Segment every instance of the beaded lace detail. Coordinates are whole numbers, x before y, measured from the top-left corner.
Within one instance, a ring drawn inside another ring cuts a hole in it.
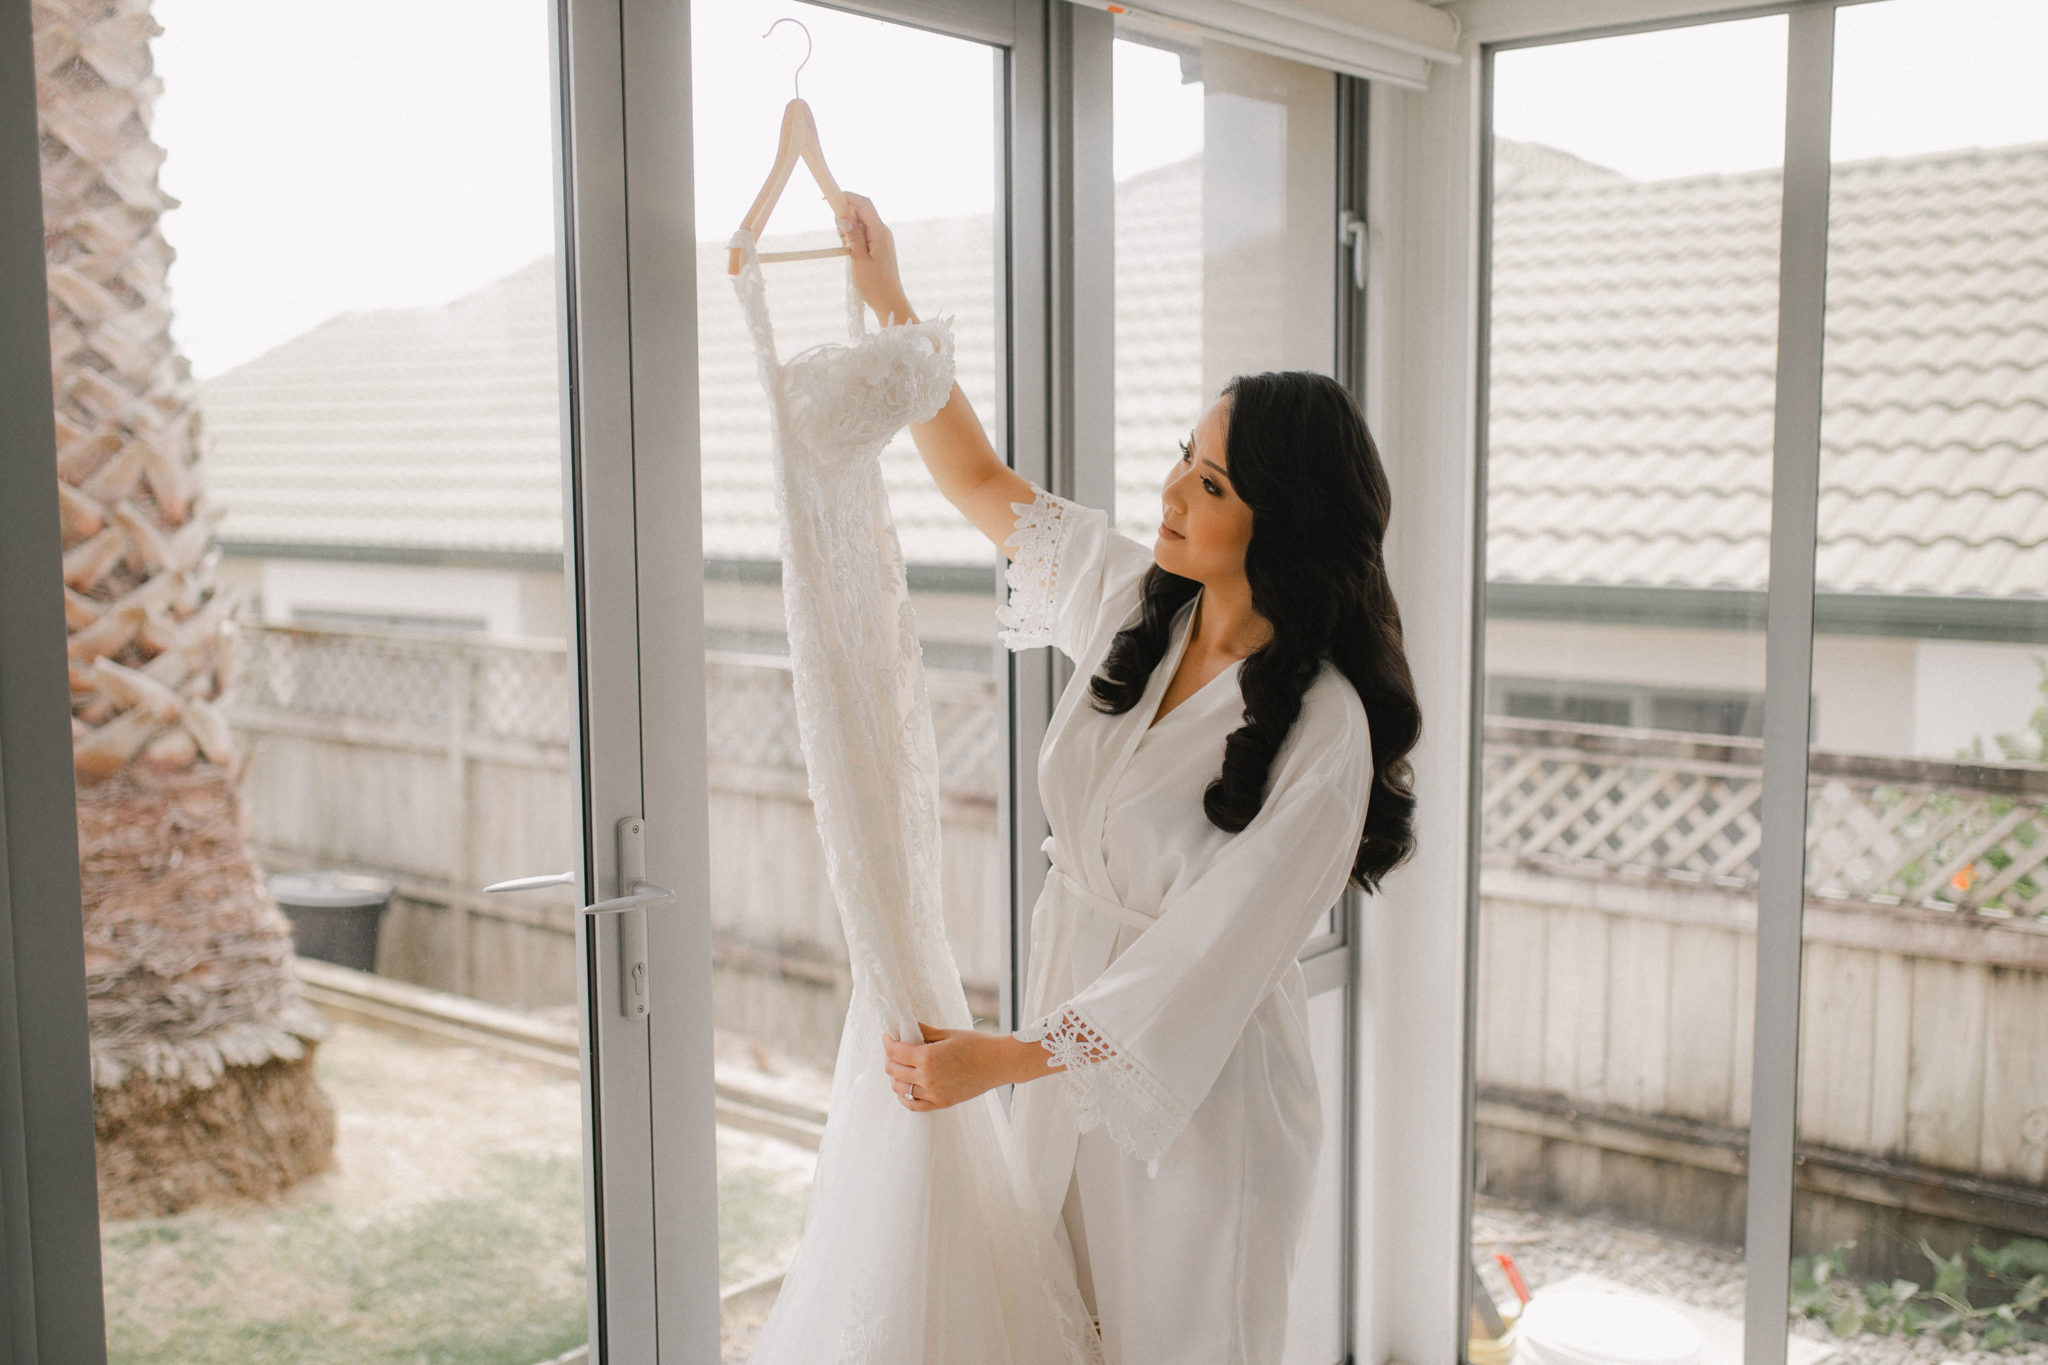
[[[1010,503],[1016,518],[1012,534],[1004,543],[1018,551],[1005,570],[1008,599],[995,610],[1002,642],[1014,651],[1052,643],[1057,570],[1061,550],[1071,529],[1065,501],[1035,487],[1035,499],[1030,503]]]
[[[1143,1067],[1116,1047],[1113,1041],[1078,1008],[1071,1005],[1015,1033],[1021,1041],[1039,1042],[1054,1063],[1067,1068],[1060,1075],[1078,1112],[1078,1128],[1085,1133],[1100,1124],[1123,1153],[1145,1163],[1148,1175],[1156,1176],[1162,1154],[1189,1121],[1190,1111]]]

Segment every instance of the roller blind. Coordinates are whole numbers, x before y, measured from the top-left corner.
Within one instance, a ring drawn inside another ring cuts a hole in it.
[[[1113,0],[1074,0],[1115,14],[1123,24],[1172,36],[1220,39],[1257,51],[1351,75],[1416,88],[1425,87],[1431,63],[1458,63],[1458,23],[1453,15],[1417,0],[1146,0],[1136,4]]]

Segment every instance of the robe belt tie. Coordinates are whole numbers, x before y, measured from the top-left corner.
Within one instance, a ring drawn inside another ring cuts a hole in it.
[[[1052,872],[1061,884],[1061,894],[1074,902],[1131,927],[1145,930],[1156,920],[1156,915],[1123,904],[1115,900],[1095,893],[1062,866],[1054,837],[1049,835],[1042,843],[1042,849],[1052,861]]]

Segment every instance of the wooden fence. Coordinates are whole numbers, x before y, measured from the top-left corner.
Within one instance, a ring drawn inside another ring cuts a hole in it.
[[[398,886],[378,950],[379,973],[500,1004],[551,1007],[574,1001],[573,902],[566,890],[483,896],[487,882],[573,866],[577,839],[565,655],[562,647],[322,629],[244,626],[231,714],[248,752],[247,800],[257,851],[272,870],[324,867],[376,872]],[[786,659],[719,654],[707,658],[713,928],[719,960],[720,1023],[829,1066],[850,981],[806,788]],[[928,679],[941,763],[943,889],[949,934],[976,1012],[993,1015],[1001,956],[994,798],[998,769],[992,683],[978,676],[932,672]]]
[[[1499,720],[1485,726],[1477,1045],[1483,1187],[1556,1205],[1629,1214],[1728,1242],[1740,1237],[1753,997],[1760,747],[1757,742]],[[1799,1115],[1809,1231],[1852,1235],[1881,1209],[1895,1232],[1945,1218],[2048,1234],[2048,767],[1909,761],[1817,752],[1812,754]],[[474,889],[492,879],[571,865],[574,829],[564,654],[554,648],[301,629],[248,628],[234,716],[251,750],[250,803],[257,845],[270,866],[376,869],[399,882],[379,970],[498,1003],[545,1006],[574,999],[567,897],[484,898]],[[714,915],[722,1025],[829,1063],[849,979],[806,792],[785,660],[717,654],[707,661]],[[992,682],[978,675],[931,674],[941,773],[948,934],[979,1010],[992,1012],[1001,949],[994,808],[1000,749]]]
[[[1751,1064],[1761,749],[1758,743],[1499,720],[1485,726],[1477,1061],[1484,1184],[1496,1192],[1578,1209],[1644,1216],[1726,1244],[1740,1242]],[[1959,764],[1816,752],[1811,757],[1798,1101],[1802,1243],[1814,1247],[1855,1236],[1867,1267],[1911,1266],[1901,1244],[1922,1232],[1948,1243],[1959,1223],[2048,1235],[2048,932],[2040,867],[2048,848],[2048,767]]]

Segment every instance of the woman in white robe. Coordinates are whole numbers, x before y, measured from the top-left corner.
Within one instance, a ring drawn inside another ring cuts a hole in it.
[[[885,1039],[889,1071],[906,1106],[923,1111],[958,1103],[999,1084],[1017,1083],[1010,1114],[1049,1232],[1068,1236],[1111,1365],[1275,1365],[1284,1347],[1288,1286],[1305,1224],[1322,1127],[1298,953],[1349,881],[1375,878],[1408,852],[1405,760],[1418,724],[1376,539],[1384,527],[1384,479],[1350,398],[1318,376],[1262,376],[1260,393],[1310,391],[1358,426],[1357,502],[1379,489],[1379,526],[1367,528],[1384,632],[1390,753],[1374,756],[1375,726],[1352,679],[1329,656],[1311,656],[1293,684],[1299,707],[1257,774],[1233,830],[1216,823],[1211,787],[1252,711],[1239,679],[1246,661],[1274,640],[1277,628],[1255,609],[1244,561],[1254,512],[1231,488],[1230,394],[1204,414],[1162,488],[1162,527],[1152,547],[1113,530],[1104,513],[1029,485],[995,457],[958,388],[936,418],[911,429],[940,489],[1013,558],[1003,638],[1013,649],[1051,643],[1077,664],[1048,729],[1038,771],[1052,866],[1034,912],[1023,1015],[1033,1022],[1009,1037],[925,1028],[922,1040]],[[1145,617],[1147,574],[1156,564],[1184,580],[1185,601],[1156,604],[1150,673],[1133,672],[1116,710],[1097,704],[1089,682],[1111,667],[1120,633]],[[847,232],[856,283],[879,315],[909,318],[887,232],[865,199],[849,195],[858,216]],[[1376,589],[1346,579],[1336,554],[1331,586],[1291,584],[1292,593],[1345,599],[1316,605],[1327,626]],[[1376,797],[1389,807],[1368,827]]]

